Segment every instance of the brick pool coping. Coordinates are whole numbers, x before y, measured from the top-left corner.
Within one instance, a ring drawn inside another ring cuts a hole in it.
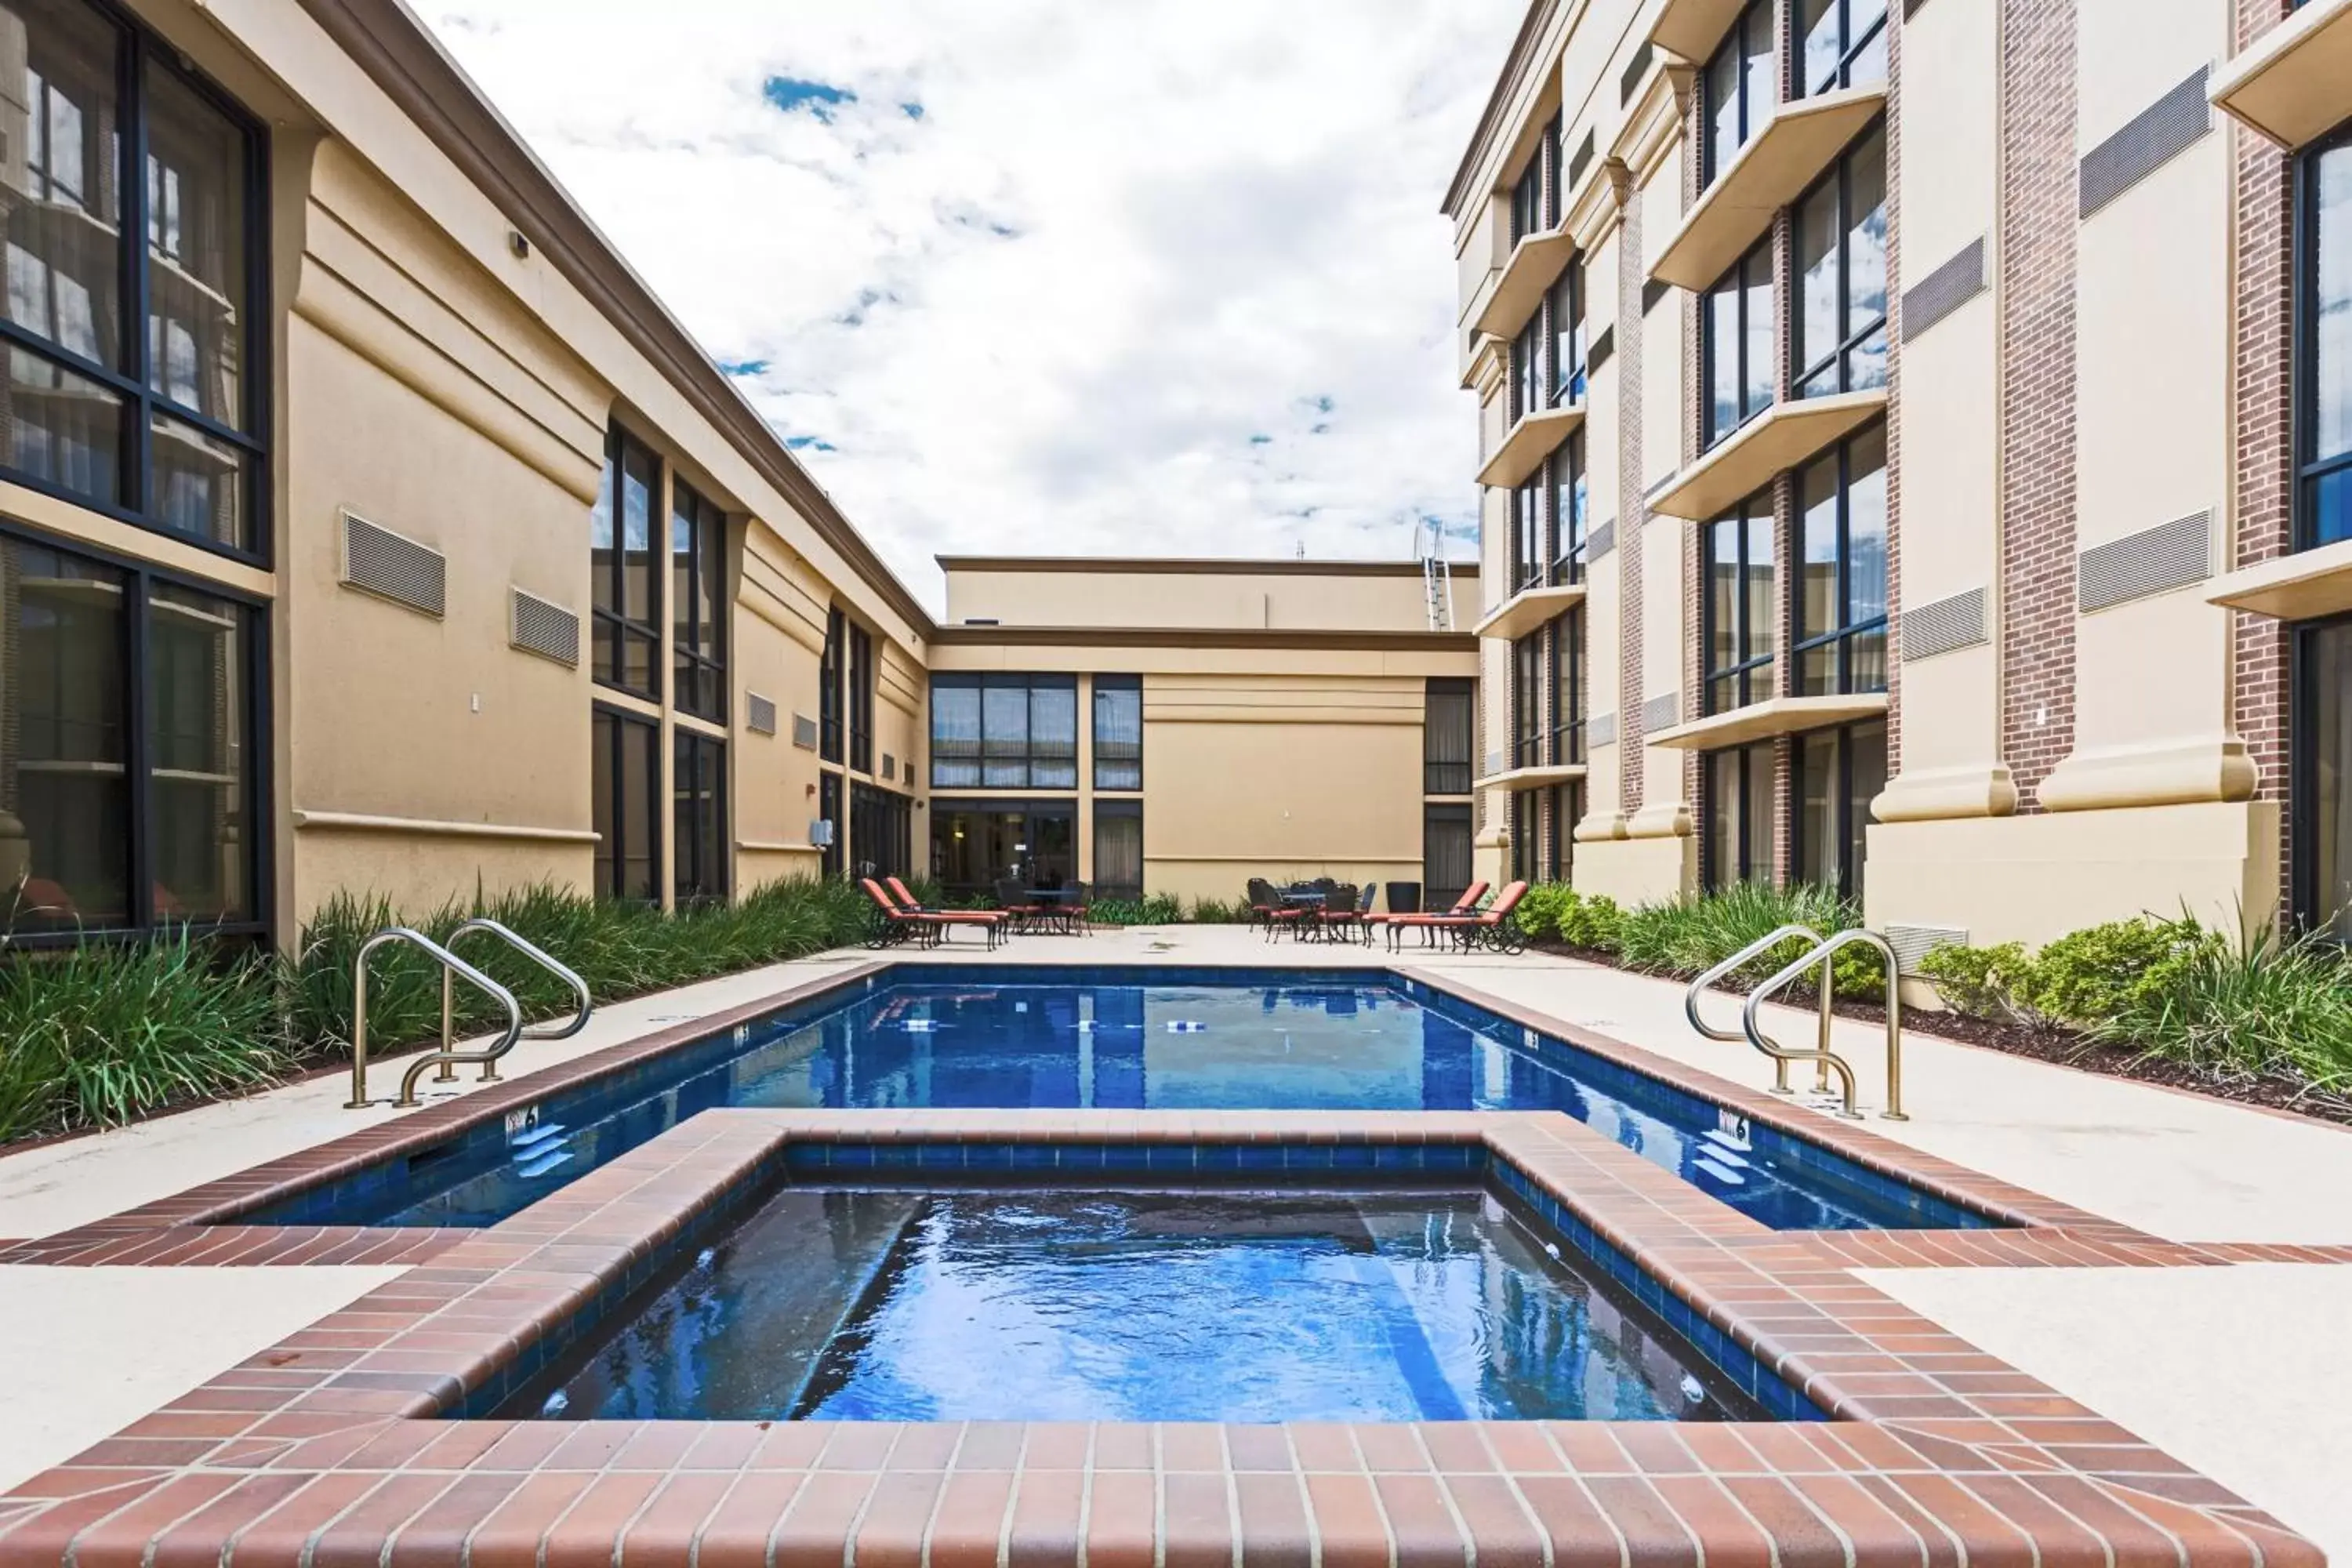
[[[1561,1113],[910,1111],[881,1129],[859,1112],[707,1110],[197,1388],[0,1500],[0,1564],[160,1568],[174,1564],[509,1568],[1053,1564],[1076,1568],[1203,1568],[1213,1563],[1600,1565],[2090,1563],[2317,1567],[2319,1552],[2216,1483],[1852,1277],[1848,1258],[1814,1233],[1772,1232]],[[1282,1426],[449,1421],[429,1418],[519,1362],[583,1304],[644,1274],[686,1223],[797,1145],[847,1142],[1165,1144],[1202,1140],[1229,1142],[1483,1144],[1833,1417],[1823,1423],[1496,1422]]]
[[[858,986],[898,966],[871,962],[397,1119],[58,1237],[0,1246],[0,1262],[139,1265],[401,1263],[404,1275],[0,1498],[0,1564],[189,1565],[557,1567],[561,1564],[1066,1564],[1070,1568],[1181,1568],[1256,1560],[1333,1568],[1431,1563],[1775,1564],[2042,1563],[2317,1564],[2318,1551],[2224,1489],[1852,1277],[1854,1268],[2352,1261],[2352,1247],[2182,1245],[2154,1237],[1407,964],[1330,972],[1394,975],[1615,1061],[2017,1226],[1960,1231],[1774,1233],[1562,1113],[714,1110],[695,1117],[488,1231],[246,1226],[234,1215],[773,1011]],[[1194,1142],[1482,1144],[1660,1281],[1675,1300],[1812,1396],[1834,1419],[1795,1424],[1509,1423],[1272,1426],[529,1422],[429,1419],[514,1366],[580,1306],[642,1275],[687,1219],[795,1143],[1008,1142],[1160,1145]]]

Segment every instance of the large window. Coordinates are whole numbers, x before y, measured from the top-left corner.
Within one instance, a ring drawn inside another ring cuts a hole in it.
[[[1585,661],[1583,607],[1579,605],[1554,623],[1552,630],[1552,667],[1553,709],[1551,736],[1551,762],[1563,766],[1584,763],[1588,691]]]
[[[1865,834],[1871,803],[1885,787],[1887,774],[1887,732],[1882,721],[1806,733],[1797,738],[1791,857],[1797,879],[1830,888],[1849,898],[1859,898],[1864,890]]]
[[[615,426],[609,434],[605,467],[592,520],[593,678],[599,682],[657,700],[661,582],[654,536],[660,478],[660,464],[648,448]]]
[[[1749,251],[1703,297],[1700,316],[1702,360],[1706,391],[1705,445],[1714,445],[1770,405],[1776,394],[1773,248],[1769,238]]]
[[[1472,791],[1475,735],[1475,681],[1462,678],[1430,678],[1426,683],[1424,727],[1424,794],[1433,795],[1466,795]]]
[[[260,616],[246,605],[169,579],[12,536],[0,535],[0,930],[14,942],[48,932],[68,941],[86,931],[141,931],[185,922],[259,932],[259,788],[255,726]]]
[[[1750,0],[1729,29],[1702,74],[1704,128],[1700,177],[1702,188],[1718,176],[1771,114],[1779,97],[1774,43],[1775,7],[1771,0]]]
[[[603,898],[650,903],[660,899],[661,815],[659,808],[659,726],[654,721],[599,705],[592,717],[593,825],[600,837],[594,857],[595,891]]]
[[[1549,377],[1544,370],[1544,353],[1547,342],[1542,311],[1538,310],[1511,342],[1509,353],[1510,378],[1509,416],[1514,422],[1548,406]]]
[[[2301,335],[2296,415],[2298,546],[2310,548],[2352,539],[2352,132],[2304,155],[2300,169],[2296,312]]]
[[[1769,882],[1775,871],[1773,743],[1767,742],[1705,754],[1702,773],[1702,878],[1706,887],[1719,889],[1742,881]]]
[[[79,0],[8,0],[0,6],[0,35],[12,79],[0,100],[0,220],[7,255],[6,302],[0,324],[8,361],[0,431],[0,470],[11,479],[241,555],[258,556],[265,551],[262,496],[266,375],[248,374],[248,366],[268,364],[264,163],[261,139],[239,109],[178,67],[176,51]]]
[[[2332,929],[2338,940],[2352,943],[2352,618],[2304,628],[2298,634],[2295,662],[2298,673],[2295,773],[2298,810],[2292,837],[2299,848],[2295,897],[2299,916],[2308,925]]]
[[[1798,696],[1881,691],[1887,687],[1886,431],[1882,425],[1848,441],[1800,472],[1796,538],[1792,552],[1796,564],[1793,688]]]
[[[1077,783],[1077,714],[1074,676],[1012,674],[967,675],[945,674],[931,679],[933,788],[1076,789]]]
[[[1551,329],[1551,404],[1559,407],[1582,402],[1587,393],[1588,354],[1584,300],[1583,262],[1579,260],[1570,263],[1550,291],[1548,306]]]
[[[728,872],[726,749],[724,742],[681,728],[674,731],[673,784],[674,820],[674,892],[678,906],[723,900],[728,893]]]
[[[719,722],[726,722],[725,635],[726,631],[725,521],[719,509],[682,483],[675,484],[671,537],[673,605],[674,700],[679,710]]]
[[[1424,847],[1423,910],[1442,911],[1456,901],[1471,884],[1474,860],[1471,808],[1468,805],[1429,804],[1424,805]]]
[[[1545,792],[1546,808],[1552,828],[1542,857],[1542,877],[1552,882],[1569,881],[1572,877],[1573,831],[1583,814],[1583,783],[1571,782]]]
[[[828,612],[826,635],[820,661],[820,757],[824,762],[841,763],[845,754],[844,682],[848,626],[845,613],[835,606]]]
[[[1142,898],[1144,879],[1142,803],[1129,801],[1097,802],[1094,806],[1093,888],[1096,898],[1135,899]]]
[[[1509,588],[1514,593],[1542,584],[1545,565],[1542,518],[1547,483],[1541,470],[1511,490],[1512,576]]]
[[[1542,764],[1544,731],[1541,682],[1543,665],[1543,637],[1540,632],[1517,639],[1512,649],[1511,716],[1513,743],[1510,766],[1520,769]]]
[[[848,632],[848,677],[847,707],[849,724],[849,766],[856,772],[873,773],[875,687],[876,683],[875,646],[871,632],[853,624]]]
[[[1559,224],[1556,171],[1561,132],[1560,120],[1556,116],[1546,127],[1534,152],[1513,185],[1511,201],[1512,237],[1514,244],[1531,234],[1549,230]]]
[[[1551,490],[1552,558],[1548,568],[1549,582],[1555,586],[1571,585],[1583,581],[1590,530],[1590,496],[1585,458],[1586,450],[1583,428],[1578,427],[1547,461]]]
[[[931,802],[932,875],[951,896],[992,896],[1000,882],[1011,881],[1024,889],[1059,888],[1076,879],[1075,802],[965,801],[936,798]]]
[[[1883,386],[1886,379],[1886,145],[1883,124],[1868,132],[1801,201],[1795,213],[1797,306],[1791,322],[1794,395],[1802,397]]]
[[[1886,79],[1886,0],[1799,0],[1795,26],[1801,52],[1796,67],[1796,86],[1799,96],[1811,97],[1836,89]]]
[[[1140,677],[1097,675],[1093,680],[1093,785],[1097,790],[1138,791],[1143,787],[1142,757],[1143,731]]]
[[[851,784],[849,837],[851,852],[856,856],[860,876],[911,878],[915,873],[911,854],[911,802],[908,796],[860,781]]]
[[[843,870],[847,826],[844,813],[843,777],[837,773],[821,770],[819,788],[819,816],[829,827],[829,837],[821,848],[821,873],[826,879],[837,878]]]
[[[1702,711],[1712,715],[1774,697],[1775,614],[1774,526],[1769,492],[1765,490],[1707,526],[1703,543],[1702,637],[1706,666]]]

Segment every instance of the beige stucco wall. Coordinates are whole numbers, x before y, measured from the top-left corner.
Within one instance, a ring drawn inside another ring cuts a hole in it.
[[[1405,560],[1357,569],[1331,563],[1327,570],[1299,570],[1279,563],[1259,571],[1233,563],[1166,563],[1156,569],[1124,567],[1115,562],[1086,563],[1083,570],[960,567],[951,557],[946,563],[947,625],[990,618],[1007,626],[1099,627],[1263,628],[1419,631],[1428,627],[1428,599],[1419,563]],[[1473,620],[1478,590],[1474,574],[1465,572],[1454,586],[1458,624]]]

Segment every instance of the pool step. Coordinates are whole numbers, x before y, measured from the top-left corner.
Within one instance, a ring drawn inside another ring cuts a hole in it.
[[[1705,1152],[1730,1165],[1744,1168],[1750,1164],[1747,1157],[1752,1151],[1752,1143],[1719,1129],[1706,1129],[1702,1135]]]
[[[534,1179],[569,1162],[573,1157],[566,1145],[569,1128],[562,1122],[541,1122],[530,1128],[509,1140],[510,1157],[517,1174],[527,1180]]]
[[[1703,1155],[1694,1161],[1696,1166],[1727,1185],[1738,1186],[1744,1185],[1746,1178],[1739,1173],[1722,1163],[1713,1157]]]

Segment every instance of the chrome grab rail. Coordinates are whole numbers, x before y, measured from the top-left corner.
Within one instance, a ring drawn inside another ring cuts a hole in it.
[[[1832,936],[1760,984],[1750,994],[1743,1009],[1742,1026],[1750,1043],[1770,1054],[1776,1049],[1762,1037],[1759,1017],[1764,1001],[1818,964],[1823,970],[1820,984],[1824,1034],[1822,1049],[1817,1054],[1826,1069],[1834,1070],[1841,1081],[1843,1119],[1861,1120],[1855,1106],[1854,1076],[1849,1064],[1828,1049],[1826,1035],[1833,979],[1833,959],[1837,952],[1854,943],[1866,943],[1881,953],[1886,975],[1887,1096],[1882,1120],[1908,1121],[1901,1100],[1900,961],[1885,937],[1863,928],[1853,928]],[[1816,1053],[1788,1053],[1790,1059]]]
[[[1816,947],[1823,941],[1820,932],[1798,922],[1780,926],[1717,963],[1692,982],[1685,992],[1685,1016],[1695,1030],[1706,1039],[1735,1044],[1745,1038],[1775,1061],[1774,1093],[1792,1093],[1788,1079],[1788,1063],[1793,1059],[1819,1059],[1829,1055],[1831,1021],[1830,1000],[1825,993],[1822,1001],[1817,1051],[1810,1053],[1790,1053],[1768,1039],[1759,1037],[1717,1029],[1706,1023],[1699,1010],[1702,994],[1744,964],[1793,937],[1801,937]],[[1829,1069],[1824,1060],[1820,1068],[1824,1086]]]
[[[449,932],[444,945],[453,952],[459,939],[477,931],[492,932],[571,987],[579,999],[573,1017],[558,1028],[541,1024],[522,1030],[521,1039],[565,1039],[585,1028],[593,1005],[586,982],[574,971],[499,921],[487,917],[477,917],[462,922]],[[435,1058],[440,1064],[435,1082],[451,1082],[457,1079],[457,1063],[466,1058],[454,1050],[453,994],[452,972],[445,966],[442,976],[441,1019],[441,1049]],[[482,1058],[481,1081],[498,1081],[495,1061],[499,1052]]]
[[[453,972],[499,1001],[509,1016],[504,1037],[487,1052],[457,1054],[445,1049],[418,1058],[404,1074],[400,1097],[393,1102],[398,1108],[415,1107],[415,1082],[425,1067],[444,1058],[492,1061],[510,1048],[522,1032],[521,1011],[511,992],[424,934],[410,928],[394,926],[378,931],[362,943],[353,962],[352,1096],[345,1104],[347,1110],[363,1110],[370,1105],[366,1090],[367,1037],[366,1028],[368,962],[375,949],[394,942],[406,942],[419,948],[443,966],[445,976]]]

